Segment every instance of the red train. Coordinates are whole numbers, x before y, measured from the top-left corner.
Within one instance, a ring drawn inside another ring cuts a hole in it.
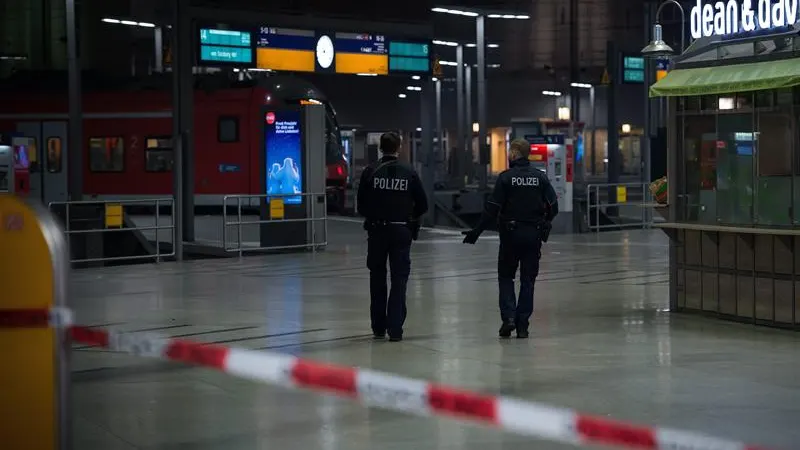
[[[233,194],[259,194],[263,183],[260,179],[261,108],[265,105],[277,106],[307,102],[324,104],[327,112],[326,131],[327,190],[330,205],[344,210],[348,164],[345,159],[336,113],[323,94],[308,82],[294,77],[276,76],[256,80],[238,81],[218,80],[194,92],[194,135],[195,201],[197,206],[222,205],[222,196]],[[172,145],[171,92],[164,89],[117,90],[108,91],[86,91],[83,97],[83,193],[85,198],[110,199],[151,198],[169,196],[172,191]],[[10,133],[27,146],[31,163],[31,194],[46,202],[67,200],[68,159],[67,120],[68,105],[65,93],[17,90],[0,96],[0,132]]]

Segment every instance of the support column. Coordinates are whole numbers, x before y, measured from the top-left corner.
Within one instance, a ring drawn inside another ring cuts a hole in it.
[[[619,140],[619,128],[618,124],[616,102],[617,88],[620,70],[618,60],[617,47],[613,41],[607,41],[607,66],[611,80],[608,86],[607,105],[608,160],[607,175],[607,183],[610,185],[619,183],[620,169]],[[607,195],[610,203],[616,203],[616,186],[609,186]],[[616,216],[618,207],[609,207],[606,212],[610,216]]]
[[[474,170],[470,170],[473,166],[473,152],[472,148],[473,136],[472,125],[473,121],[472,106],[472,68],[468,66],[465,69],[465,103],[466,107],[465,116],[465,140],[464,153],[462,156],[462,163],[463,167],[462,179],[466,178],[466,183],[472,183]]]
[[[487,189],[488,180],[487,167],[489,160],[490,149],[488,149],[486,144],[487,130],[487,111],[486,70],[485,16],[481,15],[476,18],[477,72],[478,116],[479,130],[478,134],[479,162],[479,171],[478,175],[479,183],[479,190],[483,191]]]
[[[433,131],[435,123],[431,112],[434,101],[434,82],[431,80],[427,80],[423,83],[423,88],[420,94],[421,112],[420,116],[421,120],[421,140],[419,160],[422,164],[422,172],[421,176],[428,200],[429,208],[429,212],[423,218],[422,223],[426,226],[434,226],[436,209],[434,192],[435,172],[435,157],[433,151]]]
[[[651,133],[651,104],[649,96],[649,87],[653,83],[654,67],[654,61],[648,57],[644,59],[645,66],[643,87],[644,91],[644,129],[641,156],[642,160],[641,166],[642,170],[641,180],[643,185],[651,182],[651,144],[652,140]],[[650,29],[652,9],[650,3],[644,3],[644,18],[645,42],[651,42]],[[644,219],[645,223],[650,223],[652,219],[652,212],[651,208],[644,208]],[[645,202],[650,203],[650,194],[648,186],[644,186],[643,194]]]
[[[81,78],[81,67],[78,54],[76,23],[75,0],[66,0],[66,20],[67,42],[68,72],[68,90],[69,114],[68,125],[69,133],[68,140],[69,144],[68,151],[69,156],[68,173],[68,196],[71,201],[82,201],[83,173],[83,166],[82,105]],[[44,13],[49,15],[49,10]]]
[[[163,31],[161,26],[154,28],[154,62],[153,67],[155,72],[159,73],[163,73]]]
[[[469,166],[463,165],[466,161],[465,154],[466,150],[465,139],[464,118],[465,114],[464,105],[464,57],[463,55],[464,49],[463,45],[458,45],[456,52],[456,86],[457,108],[457,136],[455,144],[449,146],[455,150],[452,156],[454,158],[456,170],[454,174],[456,187],[461,188],[464,184],[464,176],[469,170]]]
[[[570,0],[569,16],[570,24],[569,42],[570,60],[570,83],[579,82],[579,35],[577,14],[578,6],[578,0]],[[580,121],[580,88],[569,85],[571,119],[574,121]]]
[[[444,146],[444,131],[442,123],[442,103],[441,80],[437,79],[434,83],[435,97],[435,120],[436,132],[435,136],[438,143],[438,155],[434,152],[434,161],[438,160],[442,156],[446,154],[447,150]]]

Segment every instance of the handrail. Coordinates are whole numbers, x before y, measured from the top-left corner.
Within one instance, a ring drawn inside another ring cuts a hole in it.
[[[604,229],[637,228],[649,228],[653,221],[653,216],[649,208],[653,206],[653,202],[648,188],[650,183],[595,183],[587,185],[586,192],[586,201],[587,209],[585,218],[589,231],[599,232]],[[616,223],[608,225],[600,225],[601,209],[607,209],[612,207],[635,207],[640,208],[640,220],[626,223]],[[626,191],[625,195],[626,199],[620,202],[618,198],[613,202],[609,198],[605,203],[600,199],[604,189],[615,188],[619,188],[624,187]],[[628,201],[628,188],[636,188],[636,194],[641,188],[641,198],[634,201]],[[594,226],[592,223],[592,215],[594,212]],[[594,196],[594,202],[591,200]]]
[[[64,206],[65,210],[65,222],[63,231],[65,236],[99,233],[108,233],[128,231],[155,231],[155,255],[120,256],[116,257],[73,259],[70,253],[70,263],[79,263],[110,262],[145,260],[153,259],[158,263],[164,258],[175,256],[175,228],[173,219],[169,225],[160,225],[161,215],[160,210],[161,206],[169,206],[172,219],[175,215],[175,209],[174,198],[169,197],[149,199],[118,199],[88,200],[53,202],[48,203],[48,210],[53,214],[53,207]],[[70,211],[72,207],[81,205],[119,205],[124,211],[124,206],[151,205],[155,208],[154,218],[155,222],[153,226],[142,226],[80,230],[70,230],[71,222]],[[173,250],[169,253],[161,253],[159,230],[171,230],[170,237]]]
[[[284,250],[310,248],[315,251],[320,247],[327,246],[328,233],[327,226],[327,193],[301,193],[297,194],[247,194],[225,195],[223,199],[222,249],[228,252],[237,252],[240,257],[247,251],[270,250]],[[258,246],[245,248],[242,236],[243,225],[259,225],[271,223],[306,223],[311,225],[311,238],[309,243],[293,245],[265,246]],[[262,199],[266,202],[270,199],[297,198],[302,197],[301,205],[310,201],[308,212],[311,217],[288,219],[284,217],[275,219],[271,218],[248,221],[244,221],[242,212],[243,206],[243,200]],[[233,248],[228,246],[228,230],[229,226],[235,226],[237,233],[237,247]],[[236,200],[236,221],[229,222],[227,209],[231,200]],[[318,221],[323,221],[323,242],[317,242],[317,225]],[[318,218],[317,198],[322,198],[322,215]]]

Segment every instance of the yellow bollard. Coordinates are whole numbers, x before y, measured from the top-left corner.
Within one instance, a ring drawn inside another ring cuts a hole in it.
[[[0,328],[0,419],[0,447],[10,449],[51,449],[64,450],[70,448],[70,427],[67,401],[70,375],[67,358],[69,347],[68,331],[51,328]],[[69,269],[67,246],[60,228],[50,214],[40,207],[30,205],[15,195],[1,194],[0,200],[0,310],[25,309],[49,309],[56,306],[65,307],[67,275]]]

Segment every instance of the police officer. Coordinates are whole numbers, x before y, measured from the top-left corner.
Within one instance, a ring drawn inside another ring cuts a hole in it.
[[[551,228],[551,222],[558,212],[557,196],[545,173],[531,166],[528,159],[530,145],[525,139],[516,139],[510,145],[509,154],[510,168],[499,175],[492,196],[487,202],[479,224],[476,228],[464,232],[464,243],[474,244],[485,229],[497,219],[500,242],[498,257],[499,304],[502,324],[498,334],[507,339],[516,328],[518,338],[527,338],[530,317],[533,311],[533,293],[535,279],[538,274],[542,242],[546,242]],[[521,282],[518,303],[515,294],[514,277],[519,266]]]
[[[381,135],[380,146],[383,156],[377,163],[366,168],[361,176],[357,194],[357,210],[365,219],[364,227],[368,234],[367,266],[370,271],[371,325],[375,339],[383,339],[388,332],[390,342],[402,341],[404,323],[406,318],[406,288],[411,266],[410,255],[411,241],[417,239],[420,225],[419,219],[428,209],[426,194],[416,171],[411,167],[398,161],[398,154],[401,144],[401,138],[397,133],[389,132]],[[391,275],[391,289],[387,293],[386,266],[388,257]]]

